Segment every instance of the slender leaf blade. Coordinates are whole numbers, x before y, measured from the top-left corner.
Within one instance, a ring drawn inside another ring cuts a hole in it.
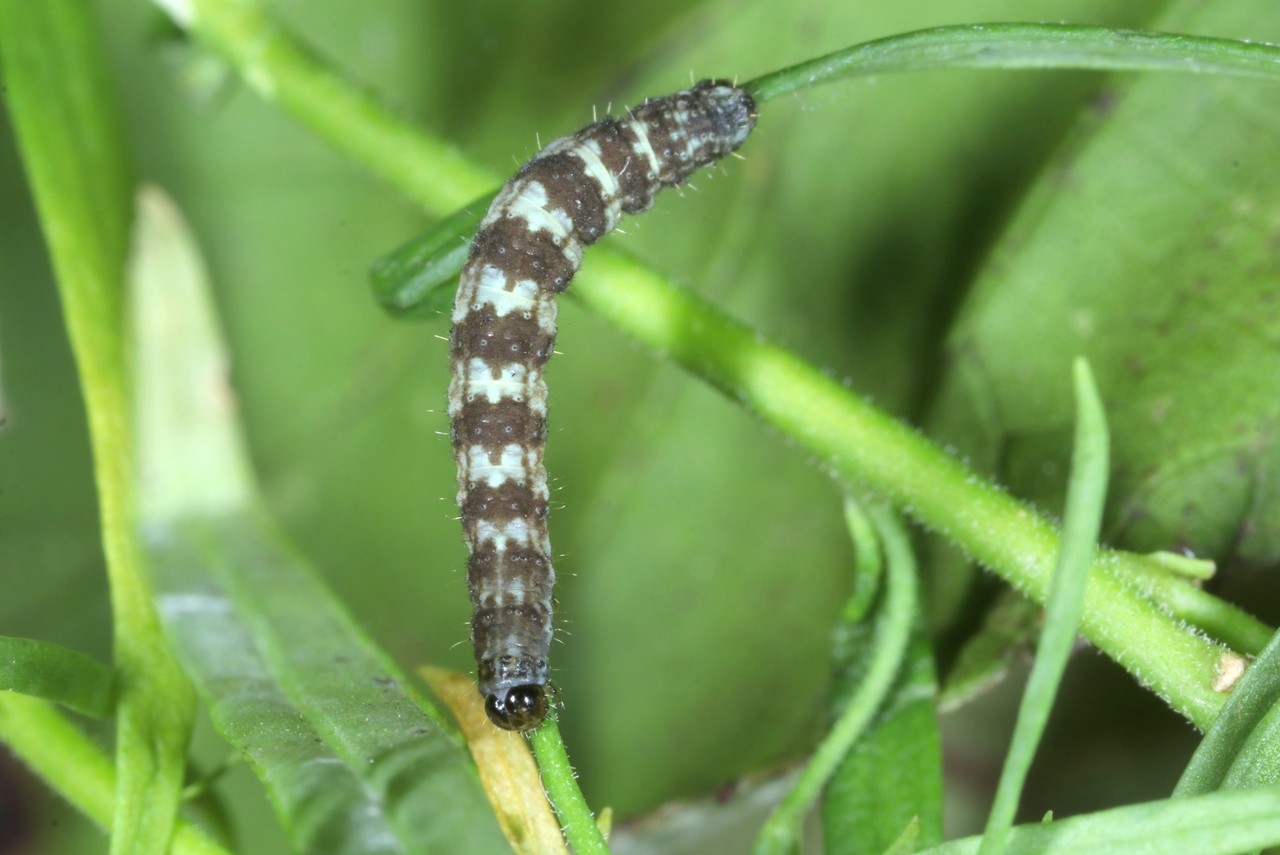
[[[866,512],[883,550],[886,581],[884,598],[877,611],[864,670],[830,730],[818,746],[794,787],[766,822],[758,837],[753,851],[760,855],[795,851],[799,847],[802,821],[809,808],[871,723],[890,692],[903,663],[918,614],[918,595],[915,559],[902,523],[886,508],[873,505]],[[846,515],[853,524],[864,515],[850,499],[846,504]],[[901,830],[901,825],[892,832],[895,837]]]
[[[1107,491],[1109,462],[1109,438],[1103,405],[1086,360],[1078,358],[1074,365],[1077,423],[1061,545],[1045,611],[1045,621],[1031,673],[1021,702],[1012,740],[983,838],[982,855],[1000,855],[1004,851],[1024,783],[1043,733],[1077,633],[1084,603],[1090,565],[1096,552]]]
[[[1138,851],[1146,855],[1233,855],[1280,844],[1280,787],[1273,786],[1254,790],[1215,793],[1180,799],[1169,799],[1108,810],[1058,821],[1017,826],[1010,834],[1007,851],[1011,855],[1039,855],[1050,852],[1060,855],[1129,855]],[[924,851],[919,855],[973,855],[979,851],[980,837],[970,837]]]
[[[917,616],[896,678],[876,716],[839,764],[822,793],[821,816],[827,853],[881,853],[903,835],[905,828],[913,828],[911,840],[919,845],[932,845],[942,841],[942,781],[940,736],[935,710],[937,688],[931,647],[922,622]],[[861,619],[880,572],[880,559],[875,531],[853,501],[846,499],[846,516],[855,547],[857,575],[853,596],[836,628],[833,649],[834,670],[833,707],[837,714],[846,707],[867,674],[875,633],[871,622]]]
[[[85,714],[98,717],[109,715],[112,708],[114,675],[110,668],[79,652],[57,645],[32,639],[0,637],[0,690],[13,691],[59,703]]]

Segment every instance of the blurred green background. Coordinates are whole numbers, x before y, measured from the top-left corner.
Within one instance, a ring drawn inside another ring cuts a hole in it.
[[[588,798],[626,818],[800,756],[822,727],[828,629],[847,589],[851,557],[835,488],[810,460],[712,391],[644,352],[566,298],[551,376],[552,529],[560,577],[554,672],[566,706],[562,725]],[[234,355],[233,379],[270,508],[364,625],[402,663],[470,668],[463,547],[455,518],[453,465],[444,410],[447,320],[401,323],[382,314],[368,292],[367,266],[431,221],[221,72],[214,58],[182,43],[162,13],[142,0],[102,0],[99,15],[118,78],[139,178],[163,185],[185,211],[203,245]],[[948,371],[944,343],[973,280],[1001,278],[989,255],[1020,201],[1071,137],[1108,115],[1115,83],[1084,73],[935,72],[859,80],[769,102],[741,160],[710,171],[610,238],[905,418],[932,423],[985,466],[999,467],[1003,446],[973,429],[972,352],[987,354],[981,309],[970,304],[954,340],[959,368]],[[301,38],[413,119],[500,173],[514,171],[539,145],[589,122],[592,110],[669,92],[700,76],[752,77],[856,42],[931,25],[998,20],[1053,20],[1144,27],[1159,21],[1167,3],[1041,0],[882,2],[655,2],[642,4],[291,0],[272,7]],[[0,134],[0,332],[6,425],[0,435],[0,633],[52,639],[109,660],[109,626],[83,415],[42,240],[7,125]],[[1060,815],[1168,793],[1194,735],[1099,656],[1077,662],[1026,809],[1031,817],[1052,806]],[[972,830],[998,772],[1014,685],[945,720],[953,834]],[[12,829],[8,852],[100,852],[103,839],[10,764],[0,766],[0,827]],[[226,781],[246,853],[282,852],[257,783],[242,767]],[[1276,16],[1241,0],[1215,34],[1280,38]],[[1061,459],[1057,444],[1024,450],[1028,468]],[[207,728],[196,747],[205,764],[226,755]],[[1035,471],[1027,490],[1041,498],[1056,495]],[[1015,328],[1041,309],[1032,303],[1003,324]]]

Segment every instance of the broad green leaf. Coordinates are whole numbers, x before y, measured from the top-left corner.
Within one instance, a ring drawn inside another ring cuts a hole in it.
[[[110,668],[83,654],[60,646],[32,639],[0,637],[0,690],[14,691],[62,704],[82,713],[99,717],[109,715],[112,709],[114,676]]]
[[[1280,169],[1271,141],[1280,127],[1280,87],[1260,81],[1162,76],[1117,81],[1084,119],[1074,138],[1043,175],[992,255],[949,340],[956,363],[947,380],[933,424],[981,461],[1001,460],[998,475],[1020,493],[1054,508],[1064,470],[1071,402],[1064,369],[1078,352],[1087,354],[1106,393],[1114,439],[1114,492],[1107,519],[1111,540],[1143,550],[1176,546],[1217,557],[1267,565],[1280,559],[1279,443],[1273,438],[1280,419],[1280,316],[1272,309],[1280,270],[1274,248]],[[1263,0],[1223,0],[1207,4],[1184,2],[1155,24],[1162,29],[1280,41],[1280,8]]]
[[[141,529],[162,618],[180,658],[193,677],[220,734],[248,757],[266,786],[296,849],[309,852],[498,852],[505,847],[465,753],[387,655],[374,646],[259,508],[225,375],[226,357],[193,239],[172,204],[154,190],[143,195],[142,225],[152,276],[136,278],[133,290]]]
[[[192,689],[167,650],[141,569],[133,524],[132,447],[122,324],[123,280],[132,207],[130,172],[121,116],[93,8],[84,0],[37,3],[0,1],[0,44],[6,99],[52,261],[87,414],[100,512],[101,536],[111,590],[113,626],[113,663],[117,677],[116,731],[117,785],[111,844],[112,855],[160,855],[167,850],[174,831],[194,710]]]

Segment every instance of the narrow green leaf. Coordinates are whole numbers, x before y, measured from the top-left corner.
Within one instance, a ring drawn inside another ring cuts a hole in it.
[[[144,232],[152,236],[150,258],[163,275],[136,278],[134,293],[137,422],[139,426],[140,523],[162,617],[182,661],[191,672],[222,736],[246,754],[266,786],[296,849],[331,853],[500,851],[504,845],[467,755],[442,725],[438,713],[411,688],[397,666],[367,638],[260,510],[225,373],[226,357],[194,241],[177,211],[156,191],[148,191],[141,206]]]
[[[1243,789],[1280,783],[1280,701],[1273,703],[1257,726],[1253,728],[1223,780],[1223,789]]]
[[[1280,786],[1252,790],[1214,793],[1179,799],[1170,799],[1109,810],[1058,821],[1017,826],[1010,835],[1006,851],[1012,855],[1131,855],[1138,852],[1148,855],[1233,855],[1280,844]],[[970,837],[923,851],[919,855],[973,855],[979,851],[980,837]]]
[[[876,618],[873,645],[865,673],[827,737],[820,744],[791,792],[787,795],[762,828],[754,849],[757,854],[798,851],[802,821],[813,802],[870,723],[886,697],[902,664],[916,617],[917,599],[916,565],[906,533],[892,512],[874,505],[868,512],[883,550],[887,582],[884,602]],[[894,837],[902,830],[900,822],[893,832]]]
[[[474,234],[492,199],[492,194],[486,194],[420,236],[413,239],[375,262],[370,268],[370,277],[375,299],[392,316],[419,319],[434,319],[449,312],[453,301],[454,285],[468,253],[470,236]]]
[[[0,637],[0,690],[12,691],[63,704],[78,712],[97,717],[108,716],[112,710],[114,674],[110,668],[83,654],[58,645],[31,639]]]
[[[843,758],[824,789],[820,808],[826,853],[880,853],[895,843],[909,826],[913,845],[934,845],[942,840],[942,812],[941,746],[935,710],[936,684],[931,647],[917,618],[901,667],[875,718]],[[863,619],[880,572],[881,557],[874,527],[855,501],[846,499],[846,517],[854,543],[857,569],[854,592],[836,627],[833,643],[834,680],[833,691],[835,716],[845,709],[866,679],[875,648],[874,624]]]
[[[147,855],[166,852],[173,834],[194,707],[193,691],[167,650],[141,569],[133,525],[132,448],[122,330],[122,287],[132,203],[128,159],[117,106],[92,7],[86,0],[28,3],[21,0],[0,0],[0,42],[9,108],[52,260],[88,415],[114,624],[114,663],[118,677],[117,733],[118,783],[111,849],[114,855]]]
[[[917,844],[920,833],[920,824],[918,819],[913,819],[902,831],[889,847],[884,850],[883,855],[910,855],[919,849]]]
[[[981,855],[1000,855],[1004,852],[1025,779],[1046,724],[1078,630],[1089,571],[1097,545],[1106,496],[1109,467],[1109,439],[1103,406],[1086,361],[1079,357],[1074,366],[1077,413],[1076,433],[1061,546],[1046,607],[1044,628],[1019,711],[1015,729],[982,842]]]
[[[885,72],[964,67],[1006,69],[1072,68],[1117,71],[1179,71],[1280,79],[1280,46],[1242,41],[1069,24],[995,23],[941,27],[896,35],[847,48],[743,83],[761,102],[822,83]]]

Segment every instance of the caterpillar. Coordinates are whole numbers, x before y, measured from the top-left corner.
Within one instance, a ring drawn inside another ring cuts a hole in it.
[[[547,389],[542,375],[556,336],[556,295],[566,289],[582,262],[584,248],[614,229],[622,215],[650,209],[659,190],[681,184],[697,170],[735,152],[756,124],[756,103],[749,93],[728,81],[707,80],[669,96],[648,100],[620,117],[604,119],[546,146],[503,187],[481,222],[462,271],[452,316],[449,409],[463,531],[469,554],[467,576],[472,606],[471,637],[478,668],[478,683],[489,719],[503,730],[534,730],[547,714],[548,655],[552,639],[554,573],[547,525],[549,494],[543,460],[547,428]]]

